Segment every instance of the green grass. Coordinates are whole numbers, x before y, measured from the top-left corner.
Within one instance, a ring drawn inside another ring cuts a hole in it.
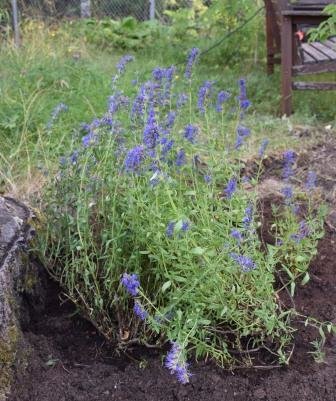
[[[71,141],[71,132],[82,122],[89,122],[94,116],[102,114],[106,106],[106,100],[111,91],[110,80],[115,71],[115,64],[121,53],[110,54],[92,49],[79,39],[73,39],[64,29],[61,34],[36,23],[27,26],[22,48],[17,50],[9,44],[3,43],[0,50],[1,73],[0,71],[0,125],[2,190],[18,183],[37,168],[43,168],[46,160],[57,160],[68,147]],[[308,125],[334,124],[335,118],[334,104],[336,99],[336,93],[295,93],[294,100],[295,113],[289,121],[279,119],[279,73],[269,76],[264,73],[263,62],[256,64],[248,60],[233,68],[227,67],[224,58],[221,64],[215,63],[208,65],[206,55],[197,68],[197,78],[193,85],[198,86],[206,79],[216,81],[217,87],[236,93],[237,79],[244,76],[247,80],[249,96],[253,104],[249,123],[255,134],[256,141],[266,136],[278,147],[295,146],[296,140],[290,136],[290,124]],[[141,80],[148,79],[152,68],[161,64],[170,65],[186,56],[179,54],[176,59],[166,56],[164,49],[158,49],[155,53],[144,50],[135,55],[137,60],[128,70],[129,81],[136,75]],[[51,135],[46,139],[45,126],[54,107],[62,101],[69,106],[69,112],[63,115],[57,123]],[[182,80],[183,66],[180,66],[176,83]],[[127,93],[132,93],[133,88],[130,83],[123,89]]]

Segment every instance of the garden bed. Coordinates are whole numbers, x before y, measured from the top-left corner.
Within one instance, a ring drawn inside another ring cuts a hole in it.
[[[318,337],[318,332],[300,322],[296,322],[295,346],[289,367],[276,368],[271,365],[253,369],[238,369],[233,372],[220,369],[209,362],[193,363],[192,369],[193,375],[188,385],[180,385],[162,366],[161,350],[135,348],[124,354],[118,354],[95,330],[88,322],[75,315],[72,305],[68,302],[59,303],[59,289],[54,283],[50,283],[49,297],[44,314],[32,316],[32,322],[25,330],[25,336],[31,347],[28,367],[24,376],[17,377],[9,401],[42,401],[147,400],[232,400],[251,401],[259,400],[332,401],[336,399],[336,386],[334,378],[336,371],[336,338],[328,338],[325,349],[326,356],[323,363],[317,364],[310,353],[313,349],[309,343]],[[311,262],[309,283],[298,289],[294,301],[298,311],[322,321],[336,322],[336,277],[334,270],[336,255],[336,234],[331,210],[326,221],[324,238],[320,240],[318,247],[318,256]],[[318,145],[299,158],[297,177],[308,168],[316,168],[319,183],[332,210],[335,208],[335,184],[332,178],[332,172],[336,167],[336,146],[330,145]],[[276,179],[277,171],[272,169],[277,163],[271,163],[267,177]],[[269,210],[264,210],[264,216],[269,215]]]

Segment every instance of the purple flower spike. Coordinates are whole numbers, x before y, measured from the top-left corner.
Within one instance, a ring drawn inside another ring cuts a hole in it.
[[[216,107],[216,111],[220,113],[221,112],[223,111],[223,104],[229,99],[231,95],[229,92],[225,91],[220,91],[218,94]]]
[[[176,67],[172,65],[172,66],[166,69],[165,70],[165,76],[166,80],[164,90],[164,98],[167,102],[168,101],[171,95],[171,90],[173,82],[173,78],[176,70]]]
[[[151,108],[148,115],[148,118],[146,126],[144,130],[143,137],[143,141],[146,147],[150,152],[150,155],[153,156],[155,151],[156,145],[158,144],[159,136],[159,128],[156,121],[154,109],[152,108]]]
[[[158,67],[157,67],[153,69],[152,74],[153,79],[159,82],[161,82],[163,79],[165,75],[165,69]]]
[[[212,177],[209,175],[204,175],[204,179],[205,183],[210,184],[212,181]]]
[[[293,197],[293,190],[291,186],[285,186],[281,191],[284,196],[286,205],[287,203],[288,205]]]
[[[182,167],[186,162],[186,158],[185,151],[182,149],[180,149],[177,154],[175,163],[177,167]]]
[[[120,75],[124,73],[126,65],[127,64],[135,59],[134,58],[134,57],[130,55],[126,55],[122,57],[121,58],[118,63],[116,67],[117,67],[118,72]]]
[[[206,100],[210,97],[210,95],[212,87],[212,82],[210,81],[205,81],[201,87],[200,87],[198,95],[198,101],[197,106],[200,112],[200,113],[204,114],[206,110],[205,109]]]
[[[305,184],[307,190],[310,191],[314,190],[316,187],[317,176],[315,172],[313,171],[309,171],[308,174],[306,182],[306,186]]]
[[[291,150],[289,150],[283,153],[285,154],[283,155],[284,159],[283,178],[287,180],[288,179],[292,176],[294,175],[293,168],[294,162],[295,164],[296,157],[295,153]]]
[[[181,230],[184,232],[188,231],[190,228],[190,223],[187,221],[183,221],[182,225]]]
[[[172,237],[174,233],[175,226],[175,222],[173,221],[172,221],[168,223],[166,230],[166,235],[168,238],[172,238]]]
[[[310,229],[306,222],[307,221],[302,220],[299,224],[299,229],[297,234],[295,234],[291,235],[291,239],[297,243],[297,244],[301,242],[304,238],[308,237],[310,233]]]
[[[242,271],[246,273],[256,269],[256,265],[252,260],[252,259],[246,256],[237,254],[238,253],[230,253],[230,257],[239,265]]]
[[[121,279],[121,283],[125,288],[132,296],[136,296],[138,294],[140,285],[139,279],[137,274],[132,274],[124,273]]]
[[[188,369],[189,368],[189,364],[185,363],[178,365],[176,369],[176,374],[177,378],[180,383],[185,384],[189,383],[191,375],[191,374]]]
[[[243,237],[241,233],[241,232],[236,229],[232,229],[231,234],[231,235],[237,242],[239,244],[243,241]]]
[[[165,360],[165,367],[170,370],[171,374],[175,374],[179,382],[183,384],[188,383],[191,376],[191,374],[188,369],[190,365],[183,359],[182,350],[181,346],[177,342],[172,342],[172,348],[168,353]]]
[[[179,109],[184,106],[187,102],[188,100],[188,96],[184,93],[180,93],[177,99],[176,106]]]
[[[85,135],[82,139],[82,143],[85,148],[90,147],[88,146],[93,145],[97,143],[97,136],[92,132],[88,133],[90,134]]]
[[[170,111],[167,116],[166,125],[166,126],[168,129],[172,128],[175,122],[175,121],[177,114],[175,111]]]
[[[178,343],[174,342],[172,342],[172,347],[168,354],[167,355],[165,361],[165,367],[172,371],[172,373],[175,371],[178,365],[179,361],[179,357],[182,350]]]
[[[259,157],[263,157],[266,149],[269,143],[269,139],[264,139],[261,144],[258,152]]]
[[[131,117],[133,120],[137,118],[143,118],[146,99],[147,97],[147,91],[146,86],[144,83],[140,88],[136,97],[133,103],[131,113]]]
[[[227,199],[231,199],[235,192],[237,187],[237,180],[235,178],[231,178],[233,179],[230,179],[224,191]]]
[[[237,134],[236,138],[235,149],[239,149],[244,143],[244,139],[249,136],[251,132],[249,128],[245,127],[246,126],[239,125],[237,129]]]
[[[200,50],[197,48],[192,48],[189,54],[188,55],[186,68],[185,73],[185,78],[189,79],[189,80],[191,79],[192,69],[192,68],[198,57],[200,53]]]
[[[244,228],[246,231],[250,230],[252,222],[253,222],[253,208],[252,204],[250,204],[246,207],[244,216],[242,221],[243,223]]]
[[[170,152],[174,145],[174,140],[168,140],[167,138],[163,138],[161,141],[162,148],[161,149],[161,153],[163,160],[165,160],[168,153]]]
[[[70,163],[73,165],[75,165],[77,162],[79,155],[79,153],[76,149],[70,156]]]
[[[244,79],[240,79],[239,82],[239,93],[240,91],[238,98],[240,107],[242,110],[246,110],[250,105],[251,104],[249,100],[247,98],[246,82]]]
[[[51,129],[55,121],[62,112],[66,112],[69,110],[68,106],[63,103],[59,103],[53,110],[51,114],[51,117],[48,123],[47,124],[47,129]]]
[[[197,134],[198,134],[198,127],[194,125],[190,124],[189,124],[185,127],[184,134],[184,138],[188,140],[191,143],[195,143],[195,139]]]
[[[144,158],[144,150],[143,146],[136,146],[127,153],[126,157],[125,162],[124,161],[126,171],[131,172],[136,172],[139,168]]]
[[[138,301],[135,301],[134,305],[133,310],[136,316],[137,316],[143,321],[147,319],[148,315],[148,313]]]

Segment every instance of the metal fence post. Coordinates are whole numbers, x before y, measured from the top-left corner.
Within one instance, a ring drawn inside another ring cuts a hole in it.
[[[81,13],[81,18],[90,18],[91,16],[91,1],[89,0],[82,0],[80,1]]]
[[[19,31],[18,14],[17,0],[11,0],[12,6],[13,21],[14,37],[14,42],[16,47],[19,47],[20,45],[20,35]]]
[[[154,20],[155,18],[155,0],[150,0],[150,8],[149,12],[150,10],[149,14],[150,20]]]

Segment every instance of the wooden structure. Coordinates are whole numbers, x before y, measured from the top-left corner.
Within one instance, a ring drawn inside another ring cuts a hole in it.
[[[265,0],[266,14],[267,52],[267,72],[270,74],[274,72],[274,64],[281,63],[281,88],[282,100],[281,109],[283,114],[288,115],[292,113],[292,89],[303,90],[308,89],[329,90],[336,89],[336,82],[293,82],[292,76],[307,74],[311,74],[336,71],[336,37],[330,39],[322,43],[318,42],[308,43],[300,40],[295,33],[303,26],[315,26],[328,17],[323,12],[324,7],[329,4],[334,4],[336,0]]]

